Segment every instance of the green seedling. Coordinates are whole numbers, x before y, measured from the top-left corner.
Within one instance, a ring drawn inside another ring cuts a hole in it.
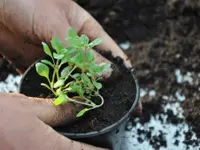
[[[94,53],[92,50],[93,47],[99,45],[103,40],[99,38],[91,42],[89,40],[87,36],[85,35],[78,36],[77,32],[73,29],[68,29],[68,35],[66,39],[68,43],[67,47],[63,46],[62,42],[57,38],[53,37],[51,41],[51,45],[54,51],[51,51],[49,47],[46,43],[42,42],[44,52],[51,58],[51,61],[47,60],[42,60],[36,64],[36,70],[39,75],[47,79],[48,84],[42,83],[40,84],[50,90],[53,94],[55,98],[53,103],[57,106],[63,104],[67,102],[71,102],[80,104],[84,105],[84,109],[81,110],[77,115],[77,117],[80,117],[90,110],[95,109],[101,107],[104,103],[103,97],[99,94],[99,90],[102,88],[102,84],[99,81],[101,76],[110,66],[110,64],[99,65],[94,62]],[[96,104],[91,98],[99,97],[101,100],[100,104]],[[53,70],[53,72],[50,79],[50,66]],[[75,95],[70,98],[70,94]]]

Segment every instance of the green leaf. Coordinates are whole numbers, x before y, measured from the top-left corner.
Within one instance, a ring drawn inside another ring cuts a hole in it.
[[[84,53],[83,51],[79,51],[77,57],[77,61],[76,62],[82,63],[83,62],[85,58]]]
[[[75,55],[75,56],[71,58],[71,61],[77,65],[79,67],[82,65],[85,57],[84,56],[84,52],[82,51],[78,51],[77,55]]]
[[[80,117],[84,115],[89,109],[87,108],[85,108],[81,110],[76,116],[76,117]]]
[[[44,52],[49,56],[52,58],[52,54],[50,49],[48,45],[44,42],[42,42]]]
[[[112,65],[110,64],[104,64],[100,66],[99,67],[97,70],[99,71],[95,72],[100,76]]]
[[[84,94],[84,92],[82,86],[77,86],[77,89],[76,90],[79,95],[79,96],[83,96]]]
[[[58,98],[57,97],[54,101],[54,105],[58,106],[59,105],[63,104],[68,101],[66,95],[63,93],[61,93]]]
[[[83,77],[84,82],[90,82],[90,80],[88,76],[84,74]]]
[[[71,83],[67,89],[69,91],[74,93],[78,93],[81,97],[82,96],[84,95],[84,91],[81,85],[74,83],[72,83],[72,85]]]
[[[64,58],[64,54],[61,54],[53,53],[53,57],[58,60],[62,60],[60,59]]]
[[[57,89],[56,90],[56,94],[59,95],[63,93],[63,90],[62,92],[60,88],[59,88]]]
[[[92,74],[88,72],[87,74],[86,72],[87,76],[92,77]]]
[[[62,43],[59,39],[54,36],[51,41],[51,44],[54,50],[56,50],[57,53],[61,53],[63,51],[61,50],[65,48],[64,47]]]
[[[42,63],[38,62],[37,64],[36,62],[36,71],[39,75],[47,78],[48,80],[49,76],[49,70],[48,66]]]
[[[91,51],[87,51],[86,54],[86,59],[89,63],[90,62],[94,60],[94,53]]]
[[[70,37],[66,38],[66,39],[70,46],[77,47],[81,47],[81,42],[80,38],[73,38]]]
[[[41,60],[41,62],[48,65],[53,66],[53,63],[47,60]]]
[[[54,85],[53,87],[56,88],[60,87],[64,85],[65,81],[64,79],[59,79]]]
[[[41,83],[41,86],[43,86],[47,88],[48,90],[50,88],[47,84],[43,83]]]
[[[82,45],[83,44],[85,45],[89,43],[89,39],[86,35],[82,34],[80,38],[81,38]]]
[[[99,66],[94,62],[92,62],[91,61],[90,66],[88,69],[90,72],[95,73],[99,71]]]
[[[71,66],[68,66],[64,68],[61,72],[61,77],[64,78],[67,76],[68,76],[68,75],[72,68]]]
[[[102,88],[102,84],[95,81],[93,82],[94,86],[98,89],[101,89]]]
[[[62,61],[61,59],[61,62],[62,64],[67,62],[71,62],[71,59],[75,53],[75,48],[73,47],[67,47],[65,52],[64,53],[64,57]]]
[[[67,49],[69,53],[74,52],[75,48],[73,46],[69,46],[65,48]]]
[[[76,73],[71,76],[76,79],[80,79],[81,75],[80,73]]]
[[[61,59],[61,64],[65,64],[65,63],[69,62],[68,56],[67,58],[66,55]]]
[[[105,64],[101,66],[100,65],[102,72],[103,72],[107,70],[109,67],[110,69],[111,64]]]
[[[88,86],[89,87],[93,87],[92,83],[88,76],[87,75],[83,75],[83,78],[84,84]]]
[[[68,37],[69,37],[73,38],[78,36],[78,35],[75,29],[71,28],[68,30]]]
[[[91,48],[98,45],[102,42],[102,39],[100,38],[98,38],[96,39],[89,44],[89,45]]]

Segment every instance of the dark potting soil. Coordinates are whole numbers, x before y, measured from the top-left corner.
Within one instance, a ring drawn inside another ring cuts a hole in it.
[[[108,79],[106,81],[102,82],[103,86],[104,87],[100,90],[100,94],[104,97],[105,101],[104,105],[101,108],[88,112],[88,114],[72,124],[68,125],[63,128],[58,129],[59,131],[63,131],[71,133],[84,133],[92,131],[99,131],[104,128],[118,121],[129,111],[135,99],[136,93],[136,88],[132,74],[131,75],[132,72],[127,69],[122,65],[123,63],[122,59],[118,57],[114,58],[112,57],[111,53],[107,52],[103,52],[96,50],[100,53],[105,57],[114,63],[116,64],[112,66],[114,74]]]
[[[197,134],[200,133],[199,127],[200,119],[199,99],[200,75],[200,47],[199,43],[200,39],[200,17],[199,13],[200,7],[200,2],[197,0],[76,0],[95,17],[109,34],[120,44],[126,43],[128,48],[125,52],[131,60],[135,69],[142,89],[141,91],[143,106],[143,114],[135,120],[134,116],[131,121],[132,127],[128,126],[127,135],[122,145],[130,145],[121,149],[124,150],[134,150],[132,149],[142,150],[146,149],[151,150],[159,149],[166,150],[198,150],[195,138],[190,138],[192,131],[190,124],[184,125],[185,121],[181,123],[181,118],[170,111],[177,110],[183,106],[185,116],[189,123],[196,126],[195,130]],[[169,102],[176,100],[180,105],[176,108],[176,103],[172,103],[168,111],[170,115],[168,116],[167,112],[162,113],[161,106],[168,107],[167,103],[160,102],[162,97]],[[144,91],[154,94],[144,94]],[[169,121],[163,121],[166,116]],[[169,122],[178,122],[176,125]],[[166,146],[164,141],[168,142]],[[177,100],[178,96],[181,100]],[[164,135],[165,140],[162,139]]]
[[[94,131],[98,131],[120,120],[130,109],[135,99],[136,93],[136,89],[134,79],[131,73],[127,68],[125,71],[125,67],[121,68],[122,73],[119,73],[115,66],[114,68],[113,66],[115,74],[105,81],[102,81],[103,87],[100,91],[100,93],[103,97],[105,102],[103,106],[97,109],[90,111],[73,123],[69,125],[57,128],[56,129],[56,130],[64,132],[73,133],[84,133]],[[24,81],[21,87],[21,92],[26,95],[36,97],[40,97],[42,96],[43,98],[48,97],[52,94],[51,93],[40,85],[40,83],[46,83],[46,80],[38,75],[37,74],[35,70],[35,66],[34,66],[27,75],[26,77],[25,75]],[[122,61],[118,62],[122,63]]]
[[[129,43],[128,48],[125,52],[131,60],[133,65],[135,68],[141,87],[149,91],[153,90],[157,91],[155,97],[164,95],[177,97],[177,93],[185,98],[182,104],[187,120],[195,126],[195,130],[199,132],[200,118],[200,105],[198,105],[200,100],[199,96],[200,90],[200,43],[199,45],[200,37],[200,1],[182,0],[82,0],[84,1],[77,1],[92,14],[100,23],[109,34],[119,43]],[[147,101],[155,101],[160,99],[145,96],[143,99],[143,104]]]
[[[99,92],[104,97],[105,101],[104,105],[100,108],[89,112],[86,115],[76,122],[61,129],[63,131],[65,131],[71,133],[84,133],[92,131],[98,131],[116,122],[124,116],[129,110],[133,103],[135,98],[135,88],[133,79],[131,75],[122,75],[117,78],[112,82],[114,83],[104,84],[103,88],[105,88]]]

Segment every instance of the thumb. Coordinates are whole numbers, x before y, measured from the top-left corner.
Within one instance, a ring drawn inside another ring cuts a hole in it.
[[[30,105],[31,108],[30,109],[37,117],[45,123],[53,127],[57,126],[61,126],[67,124],[68,124],[76,120],[76,114],[81,110],[82,106],[78,104],[73,104],[75,103],[68,102],[64,104],[59,106],[55,106],[52,99],[48,99],[36,98],[28,97],[27,101],[28,105]]]
[[[37,117],[42,121],[47,124],[53,127],[63,125],[71,122],[75,120],[76,118],[76,114],[81,110],[81,106],[76,104],[70,103],[70,102],[60,106],[56,106],[53,104],[53,100],[49,99],[36,98],[30,97],[25,96],[25,95],[13,93],[0,93],[0,99],[4,100],[5,99],[4,103],[10,103],[9,106],[9,107],[13,107],[18,109],[22,109],[27,112],[33,114]]]

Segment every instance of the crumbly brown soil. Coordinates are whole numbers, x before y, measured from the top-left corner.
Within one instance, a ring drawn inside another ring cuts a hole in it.
[[[196,75],[200,72],[200,0],[84,0],[80,1],[81,5],[87,9],[103,26],[106,31],[119,43],[127,41],[131,42],[131,47],[126,52],[130,58],[137,72],[137,76],[139,79],[141,87],[156,90],[156,97],[152,99],[150,98],[143,99],[143,102],[151,100],[155,101],[160,100],[160,97],[164,95],[175,95],[175,92],[178,91],[185,95],[186,99],[182,106],[186,117],[193,125],[200,126],[200,93],[199,89],[200,85],[200,77]],[[189,84],[187,81],[181,84],[176,81],[175,70],[179,68],[182,74],[186,74],[187,71],[194,72],[194,84]]]
[[[137,76],[140,82],[141,87],[156,90],[156,97],[152,99],[143,99],[143,102],[151,100],[155,102],[163,95],[174,95],[177,90],[186,96],[186,100],[183,104],[185,114],[188,120],[195,125],[199,126],[200,122],[200,101],[199,94],[200,80],[198,76],[195,77],[195,81],[193,85],[186,82],[182,84],[177,83],[175,75],[175,69],[179,68],[183,74],[190,70],[196,74],[200,72],[200,1],[198,0],[77,0],[80,4],[90,12],[103,26],[106,31],[119,43],[127,41],[131,42],[131,47],[126,52],[129,56],[133,64],[137,71]],[[150,105],[145,105],[144,108]]]
[[[118,121],[129,111],[135,100],[136,92],[136,88],[134,80],[130,71],[129,71],[123,67],[121,71],[123,72],[120,74],[116,68],[115,74],[105,81],[102,81],[103,87],[100,91],[100,93],[104,99],[104,105],[101,107],[88,112],[88,113],[76,121],[69,125],[58,128],[56,130],[71,133],[84,133],[94,131],[98,131],[113,124]],[[22,83],[21,88],[21,93],[22,93],[28,96],[38,97],[42,97],[44,98],[49,97],[52,93],[47,90],[40,85],[40,83],[44,83],[48,84],[46,80],[38,75],[35,70],[35,66],[33,66],[26,75]],[[97,98],[93,101],[98,102]]]

